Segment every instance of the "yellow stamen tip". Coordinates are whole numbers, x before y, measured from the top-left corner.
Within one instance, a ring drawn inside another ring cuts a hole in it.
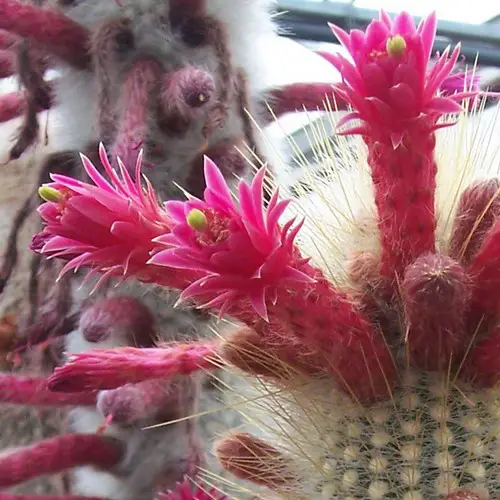
[[[196,230],[202,230],[206,228],[208,224],[207,218],[203,212],[197,209],[192,209],[187,217],[187,222],[190,227]]]
[[[49,202],[58,202],[60,201],[62,197],[61,193],[57,190],[53,188],[48,186],[42,185],[38,190],[39,195],[44,201]]]
[[[402,55],[405,51],[407,46],[405,39],[400,35],[396,35],[388,39],[386,43],[386,49],[388,54],[392,57],[398,57]]]

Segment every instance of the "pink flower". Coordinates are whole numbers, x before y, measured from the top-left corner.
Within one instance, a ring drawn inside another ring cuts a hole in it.
[[[192,487],[186,478],[183,483],[178,484],[177,489],[159,495],[157,500],[227,500],[227,496],[221,493],[215,488],[203,488],[198,486]]]
[[[205,175],[207,187],[204,194],[204,200],[192,199],[185,202],[170,201],[165,204],[171,220],[171,232],[154,239],[155,243],[164,245],[165,249],[157,252],[150,260],[150,264],[198,272],[202,276],[183,291],[181,299],[198,296],[204,296],[210,298],[206,306],[219,308],[221,315],[228,311],[236,300],[248,297],[253,307],[262,318],[267,318],[266,298],[274,301],[277,286],[288,280],[308,282],[314,281],[299,269],[308,259],[297,258],[294,240],[302,224],[292,229],[293,219],[281,228],[278,222],[289,202],[278,200],[278,192],[274,193],[267,209],[263,208],[263,186],[265,170],[261,168],[250,185],[243,181],[238,186],[239,203],[236,203],[220,171],[212,161],[205,158]]]
[[[48,201],[39,208],[39,212],[46,225],[42,232],[33,237],[31,248],[45,256],[61,258],[68,260],[63,272],[84,267],[92,267],[92,275],[98,272],[104,273],[101,281],[111,276],[126,276],[135,275],[138,279],[169,285],[176,282],[176,272],[168,273],[162,268],[146,264],[155,246],[152,239],[169,231],[170,223],[167,213],[159,203],[149,182],[143,187],[141,183],[141,154],[137,159],[134,182],[124,166],[119,160],[119,173],[112,168],[102,143],[99,150],[101,162],[110,182],[102,176],[86,156],[81,156],[84,167],[93,184],[86,183],[58,174],[50,175],[54,182],[40,189],[40,194]]]
[[[442,96],[448,96],[468,90],[475,93],[479,93],[479,76],[475,75],[473,71],[460,71],[449,75],[444,79],[440,89]]]
[[[344,81],[338,85],[338,91],[355,109],[342,120],[342,125],[353,120],[360,120],[360,124],[344,133],[360,133],[385,142],[389,140],[396,146],[401,142],[404,133],[410,133],[412,129],[432,131],[437,127],[436,122],[443,114],[458,113],[463,109],[457,103],[466,97],[474,96],[476,92],[460,92],[446,98],[436,94],[454,67],[459,54],[460,46],[456,46],[450,57],[449,48],[445,50],[429,71],[428,66],[436,31],[436,17],[433,13],[416,27],[412,18],[408,13],[403,12],[391,20],[385,12],[381,11],[380,18],[369,25],[365,33],[355,29],[349,34],[331,24],[332,30],[342,44],[351,54],[354,64],[341,55],[336,55],[330,58],[342,75]]]
[[[217,350],[214,344],[193,343],[191,344],[172,344],[162,348],[142,348],[126,347],[111,349],[97,349],[72,355],[64,365],[55,369],[48,382],[49,389],[53,391],[70,392],[97,390],[114,389],[129,383],[139,383],[147,380],[174,377],[180,375],[188,375],[203,369],[216,368],[214,360]]]

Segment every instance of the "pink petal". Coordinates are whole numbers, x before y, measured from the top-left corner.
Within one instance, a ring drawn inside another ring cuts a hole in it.
[[[272,287],[272,288],[266,290],[266,292],[268,299],[272,304],[272,305],[276,305],[278,300],[278,290],[276,287]]]
[[[266,167],[261,167],[253,179],[251,186],[252,200],[254,208],[254,212],[256,217],[256,224],[258,227],[265,228],[263,207],[264,205],[263,199],[264,185],[264,180],[266,173]]]
[[[429,102],[426,108],[443,114],[447,114],[460,113],[463,111],[463,107],[450,98],[440,97],[436,97]]]
[[[136,191],[136,186],[133,181],[129,173],[124,164],[120,158],[117,158],[118,167],[126,190],[129,193],[135,193]]]
[[[437,17],[435,11],[429,15],[421,25],[419,31],[422,40],[422,44],[424,51],[424,56],[425,60],[429,60],[432,50],[436,33],[437,27]]]
[[[285,271],[284,276],[283,274],[283,279],[301,282],[308,283],[314,283],[317,281],[316,280],[299,270],[292,267],[288,266]]]
[[[206,270],[207,266],[196,261],[191,260],[179,255],[175,250],[163,250],[165,251],[160,251],[153,255],[147,262],[148,265],[155,265],[173,268],[176,269],[202,271]]]
[[[220,308],[218,318],[222,319],[224,315],[228,312],[234,303],[237,296],[234,291],[228,291],[221,294],[209,301],[203,304],[200,308],[207,309],[216,308]]]
[[[99,172],[86,155],[80,154],[80,158],[82,162],[84,169],[96,186],[100,187],[99,188],[107,190],[111,192],[115,192],[113,188],[105,179]]]
[[[416,30],[415,24],[413,18],[408,12],[402,12],[396,16],[393,23],[393,34],[408,35],[413,34]]]
[[[359,74],[357,68],[351,64],[346,64],[342,67],[341,72],[343,81],[347,82],[351,87],[355,89],[359,92],[364,92],[364,81]],[[343,56],[339,56],[340,58]]]
[[[404,134],[404,132],[393,132],[390,137],[393,149],[395,150],[396,149],[400,146],[403,140]]]
[[[376,111],[380,116],[380,117],[384,122],[389,123],[395,120],[395,113],[393,109],[387,104],[381,100],[375,97],[369,97],[365,100],[371,104]]]
[[[367,135],[370,133],[370,129],[365,125],[360,125],[360,126],[349,128],[345,130],[335,132],[340,136],[355,135]]]
[[[417,105],[415,96],[410,87],[403,83],[401,83],[389,89],[389,99],[392,108],[398,110],[401,117],[409,117],[415,115],[417,111]]]
[[[369,25],[366,31],[366,44],[370,47],[378,47],[385,43],[388,36],[388,31],[387,27],[384,22],[378,21],[372,21]]]
[[[44,203],[38,207],[37,212],[44,220],[48,222],[56,219],[60,215],[60,211],[56,203]]]
[[[275,189],[272,195],[268,205],[268,213],[271,213],[274,208],[278,202],[279,200],[279,187]]]
[[[102,226],[110,226],[116,219],[116,214],[115,214],[101,205],[93,199],[82,196],[72,196],[67,203],[67,208],[70,208],[93,222]]]
[[[282,235],[285,250],[291,251],[296,237],[299,232],[303,226],[305,222],[305,218],[304,218],[292,229],[290,225],[290,231],[283,232],[283,237]]]
[[[356,55],[363,52],[365,48],[365,35],[363,31],[356,29],[350,31],[350,52],[352,56],[356,59]]]
[[[58,252],[62,250],[74,250],[81,254],[80,250],[87,251],[95,249],[91,246],[71,239],[60,236],[56,236],[49,239],[42,249],[42,253],[46,254],[49,253]]]
[[[70,271],[75,271],[75,273],[82,264],[84,262],[88,259],[89,255],[89,253],[85,253],[83,254],[78,256],[71,260],[63,267],[58,276],[57,281],[58,281],[66,274]]]
[[[55,182],[59,184],[72,190],[81,189],[85,189],[88,185],[76,179],[71,178],[61,174],[54,174],[50,173],[50,178]],[[85,192],[83,190],[83,195]]]
[[[268,215],[266,224],[266,228],[268,232],[274,231],[275,230],[279,220],[286,209],[290,205],[290,200],[283,200],[278,203],[275,207],[268,211]]]
[[[350,48],[350,36],[342,29],[331,23],[328,23],[329,26],[333,33],[337,38],[343,47],[347,49],[349,52]]]
[[[207,190],[211,191],[233,208],[234,205],[233,199],[224,177],[215,163],[205,155],[204,160],[204,174],[207,186]]]
[[[207,293],[207,288],[204,288],[205,283],[205,279],[201,279],[194,282],[184,289],[181,294],[179,300],[183,301],[189,298],[193,297]]]
[[[338,54],[333,54],[328,52],[320,51],[315,51],[315,53],[325,59],[337,69],[342,65],[337,55]]]
[[[393,28],[392,27],[392,21],[390,17],[385,11],[384,9],[381,9],[379,13],[379,20],[389,29]]]
[[[446,76],[451,72],[457,61],[460,51],[460,44],[458,44],[453,51],[450,57],[448,59],[449,47],[445,50],[440,58],[433,68],[426,88],[425,99],[429,99],[434,96]]]
[[[165,207],[169,215],[177,222],[184,222],[186,219],[186,213],[185,209],[186,203],[181,201],[175,200],[170,200],[165,203]]]
[[[255,213],[255,207],[253,202],[251,189],[245,181],[241,181],[238,186],[239,201],[241,209],[241,213],[243,217],[243,222],[247,225],[257,225],[257,217]]]
[[[130,239],[134,237],[137,233],[137,227],[134,223],[122,221],[116,221],[110,225],[110,233],[119,238],[124,239]]]
[[[266,303],[265,296],[265,290],[263,289],[252,293],[249,298],[252,306],[255,310],[259,316],[267,322],[269,321]]]
[[[348,123],[353,120],[357,120],[361,119],[360,114],[357,112],[350,112],[345,115],[337,122],[336,127],[337,129],[341,129],[343,127]]]
[[[389,87],[391,82],[389,80],[386,73],[382,69],[379,64],[373,63],[368,63],[362,67],[360,73],[363,80],[364,84],[367,94],[381,97],[380,96],[381,93],[385,93],[385,89]]]

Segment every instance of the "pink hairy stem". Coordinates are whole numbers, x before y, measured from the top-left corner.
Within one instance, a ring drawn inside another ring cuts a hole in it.
[[[472,260],[468,270],[473,279],[474,284],[471,309],[475,311],[479,316],[497,313],[500,302],[500,222],[497,220],[486,235],[482,244],[477,253]]]
[[[500,381],[500,330],[497,328],[488,332],[487,335],[474,345],[468,354],[463,367],[463,376],[473,382],[476,386],[490,388],[495,387]]]
[[[16,68],[15,55],[12,51],[6,50],[0,50],[0,78],[6,78],[12,76],[15,72]]]
[[[115,86],[113,67],[117,57],[127,51],[133,49],[134,39],[130,20],[125,18],[115,18],[100,25],[96,30],[91,39],[91,50],[98,91],[98,114],[99,136],[105,144],[114,138],[117,126],[119,110],[115,109],[113,98]]]
[[[27,104],[26,98],[24,92],[20,91],[16,91],[18,92],[13,92],[0,96],[0,122],[3,123],[13,119],[22,115],[24,111]]]
[[[87,405],[91,406],[96,404],[96,394],[93,392],[81,392],[74,394],[68,393],[62,394],[49,391],[47,384],[47,379],[42,377],[20,377],[13,375],[0,375],[0,400],[2,403],[27,405],[36,406],[64,406],[68,405],[73,406]]]
[[[378,212],[378,223],[382,248],[380,275],[391,279],[396,275],[402,278],[406,267],[421,255],[435,250],[435,196],[437,167],[434,157],[435,133],[415,133],[410,137],[406,137],[398,144],[388,144],[365,137],[369,151],[368,161],[372,170],[372,177],[375,188],[375,201]]]
[[[332,84],[324,83],[295,83],[271,90],[268,94],[267,104],[264,109],[264,114],[265,123],[269,123],[287,113],[302,111],[326,111],[330,105],[333,110],[345,110],[349,107],[346,102],[335,90]]]
[[[76,496],[56,496],[58,497],[50,496],[24,495],[20,495],[5,493],[0,493],[0,500],[105,500],[107,499],[94,497]]]
[[[115,466],[120,460],[124,451],[115,439],[98,435],[88,434],[68,434],[58,437],[44,440],[32,446],[19,449],[0,457],[0,488],[7,488],[39,476],[52,474],[76,467],[86,465],[95,467],[99,469],[108,470]]]
[[[161,348],[140,348],[126,347],[111,349],[98,349],[73,355],[64,366],[56,368],[49,380],[48,385],[50,390],[65,392],[113,389],[131,383],[137,383],[153,379],[172,378],[181,375],[189,375],[204,369],[216,369],[213,360],[217,353],[217,348],[215,344],[183,344],[168,346]]]
[[[237,301],[229,311],[231,316],[243,322],[265,338],[273,335],[285,339],[293,337],[298,341],[298,347],[302,352],[296,354],[299,358],[304,355],[303,345],[308,346],[312,354],[319,354],[323,360],[323,368],[334,375],[349,393],[362,402],[387,397],[396,378],[394,362],[387,345],[358,310],[348,296],[334,288],[319,270],[307,264],[301,270],[318,281],[314,283],[292,282],[278,289],[276,303],[267,303],[268,321],[264,321],[246,301]]]
[[[129,425],[140,420],[153,417],[163,408],[168,408],[171,410],[179,405],[182,387],[163,380],[155,379],[153,380],[148,380],[135,384],[128,384],[112,390],[102,391],[99,395],[97,407],[104,417],[112,416],[113,423],[121,423]]]
[[[324,360],[313,357],[304,356],[296,344],[267,336],[263,336],[248,327],[242,327],[222,343],[220,350],[220,356],[232,365],[252,375],[267,377],[276,380],[286,380],[293,379],[298,373],[306,375],[316,375],[321,372],[324,365]]]
[[[418,257],[407,269],[401,286],[403,302],[408,323],[408,328],[406,336],[408,354],[410,363],[424,370],[439,371],[446,371],[452,363],[457,362],[466,351],[470,340],[467,334],[466,316],[468,309],[471,292],[470,281],[465,271],[460,264],[447,256],[439,254],[428,254]]]
[[[161,67],[157,62],[150,60],[140,60],[133,65],[126,78],[121,97],[121,104],[122,114],[116,140],[112,149],[112,159],[120,157],[126,165],[133,165],[146,140],[148,113],[148,108],[150,104],[151,94],[162,73]]]
[[[7,49],[11,48],[15,43],[19,41],[19,37],[16,36],[9,32],[9,31],[1,29],[0,32],[0,49],[4,50]]]
[[[0,123],[6,122],[18,117],[22,116],[25,111],[27,104],[27,100],[25,92],[21,91],[14,91],[0,96]],[[52,105],[52,89],[53,85],[49,82],[45,82],[45,88],[47,88],[49,100],[39,104],[38,109],[38,113],[49,109]]]
[[[448,253],[452,257],[467,266],[479,250],[486,236],[500,214],[500,179],[494,178],[492,179],[476,181],[466,189],[461,194],[451,234]]]
[[[281,486],[293,484],[297,479],[291,471],[289,459],[281,452],[268,443],[249,434],[240,432],[229,435],[216,444],[216,455],[223,467],[237,477],[275,490]]]
[[[72,66],[82,69],[88,68],[90,60],[88,52],[88,45],[89,33],[85,28],[65,16],[61,13],[49,8],[43,8],[16,0],[0,0],[0,28],[16,34],[31,41],[35,45],[40,45],[48,52],[61,59]]]
[[[445,98],[438,93],[440,88],[455,66],[460,52],[460,46],[445,50],[429,70],[429,62],[437,26],[436,15],[432,14],[416,26],[408,13],[402,12],[392,20],[382,11],[379,20],[372,23],[365,33],[355,30],[347,33],[335,25],[330,26],[339,41],[350,54],[352,61],[339,54],[323,55],[335,66],[342,76],[342,80],[336,87],[354,109],[339,122],[340,133],[361,135],[368,148],[368,162],[371,169],[382,251],[380,274],[390,282],[403,278],[406,267],[421,255],[435,251],[435,198],[437,166],[434,157],[436,130],[450,124],[438,122],[442,116],[461,113],[463,109],[459,102],[477,95],[477,91],[455,93]]]

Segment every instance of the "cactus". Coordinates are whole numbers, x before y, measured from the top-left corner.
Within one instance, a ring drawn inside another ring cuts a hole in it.
[[[456,186],[458,193],[450,213],[442,213],[439,170],[457,167],[442,164],[436,150],[441,129],[453,126],[446,114],[465,121],[461,101],[478,97],[477,89],[439,92],[455,66],[460,48],[446,52],[429,64],[437,21],[433,14],[416,27],[408,14],[402,13],[392,20],[383,12],[364,32],[332,29],[353,56],[353,63],[339,55],[329,59],[341,72],[344,80],[333,90],[354,109],[339,122],[340,133],[360,135],[367,149],[366,168],[352,174],[354,193],[372,179],[369,212],[353,209],[346,238],[317,228],[326,223],[313,205],[295,208],[273,191],[265,204],[264,193],[265,167],[250,182],[240,181],[235,197],[220,168],[205,156],[203,196],[159,203],[152,184],[141,179],[141,153],[114,168],[102,146],[99,167],[83,156],[82,161],[89,183],[55,173],[39,192],[46,200],[39,211],[46,225],[33,239],[32,249],[41,255],[66,261],[63,272],[88,267],[103,279],[134,277],[141,281],[180,289],[180,300],[234,319],[246,325],[222,340],[153,346],[153,338],[146,335],[141,347],[132,347],[131,329],[119,328],[129,336],[87,335],[91,341],[112,342],[104,349],[74,353],[43,385],[45,391],[69,392],[67,401],[99,390],[96,410],[119,435],[126,451],[117,466],[121,482],[137,498],[151,498],[153,469],[144,470],[139,461],[150,442],[126,427],[130,421],[148,421],[152,428],[162,418],[178,426],[193,406],[197,390],[178,389],[177,384],[194,382],[193,374],[225,365],[241,371],[254,382],[258,395],[241,395],[267,436],[257,436],[238,430],[218,441],[215,451],[221,464],[237,478],[267,488],[269,498],[368,499],[494,499],[500,487],[497,466],[500,460],[500,395],[495,387],[500,376],[498,364],[498,222],[496,218],[497,179]],[[168,472],[168,484],[201,463],[195,429],[177,435],[188,461]],[[341,245],[340,255],[349,255],[346,263],[326,252],[307,253],[307,249],[336,238]],[[175,415],[166,415],[158,380],[168,389]],[[325,212],[336,215],[333,196],[324,196],[318,188]],[[167,455],[153,455],[159,472],[168,462]],[[177,497],[197,497],[181,485]],[[110,495],[120,500],[130,497],[115,491]],[[310,218],[296,221],[302,208]],[[79,334],[85,336],[85,322],[80,321]],[[95,495],[89,488],[75,493]]]

